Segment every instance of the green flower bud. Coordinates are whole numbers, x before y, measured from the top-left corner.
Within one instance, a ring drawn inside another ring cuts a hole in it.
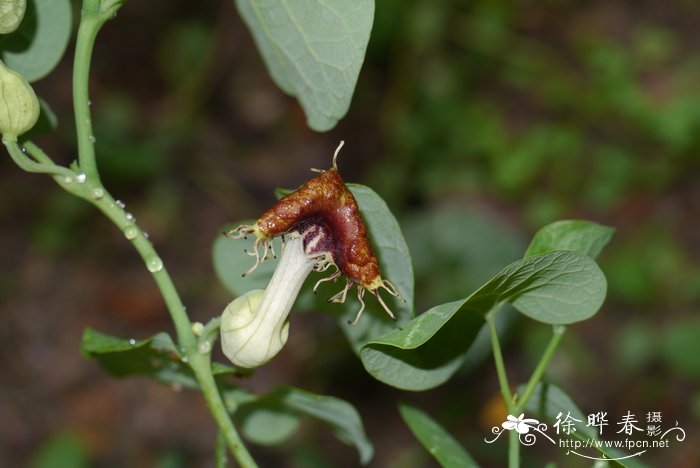
[[[37,97],[29,83],[18,73],[8,68],[0,60],[0,133],[5,137],[14,140],[20,135],[31,129],[37,121],[40,113],[40,106]]]
[[[257,367],[266,363],[280,351],[287,341],[289,326],[287,318],[303,283],[315,265],[315,261],[307,256],[304,250],[302,238],[290,236],[287,240],[279,263],[270,282],[265,290],[253,290],[231,302],[223,312],[220,328],[222,349],[225,354],[236,366],[250,368]]]
[[[7,34],[16,30],[22,21],[26,10],[26,0],[2,0],[0,3],[0,34]]]

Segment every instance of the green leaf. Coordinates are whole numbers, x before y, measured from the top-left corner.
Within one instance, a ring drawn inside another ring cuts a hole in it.
[[[556,251],[516,261],[508,266],[468,298],[434,307],[414,319],[401,329],[382,336],[366,344],[361,350],[360,356],[367,371],[381,382],[406,390],[425,390],[441,384],[455,372],[483,322],[481,318],[500,302],[509,302],[522,313],[536,320],[552,324],[567,324],[586,319],[596,313],[602,304],[606,291],[605,277],[591,257],[576,252]]]
[[[149,376],[164,383],[181,385],[192,388],[198,388],[198,384],[190,368],[185,359],[177,349],[169,335],[165,333],[159,333],[145,340],[123,339],[101,333],[88,327],[84,332],[81,345],[81,350],[86,357],[93,358],[108,372],[117,377],[140,376]],[[214,362],[212,368],[215,376],[231,375],[235,372],[232,368]]]
[[[586,425],[587,417],[564,391],[555,385],[541,382],[536,388],[532,396],[525,406],[525,411],[531,415],[538,417],[540,421],[547,422],[551,428],[560,412],[563,419],[567,414],[582,422],[574,422],[576,430],[565,437],[573,437],[585,443],[588,439],[596,440],[600,439],[595,427]],[[604,456],[610,458],[620,458],[631,455],[620,450],[603,447],[593,447]],[[647,466],[632,458],[610,461],[620,466],[632,468],[640,468]],[[523,394],[525,386],[520,386],[517,393]]]
[[[524,256],[525,258],[554,250],[566,250],[578,252],[596,258],[610,240],[615,231],[614,229],[594,222],[579,220],[562,220],[550,224],[540,229],[533,238]]]
[[[607,291],[607,283],[604,275],[593,259],[589,256],[569,251],[556,251],[523,259],[510,265],[487,286],[493,287],[496,294],[507,295],[509,301],[523,314],[533,319],[550,324],[569,324],[588,319],[596,313],[602,305]]]
[[[28,82],[34,82],[42,78],[55,68],[65,51],[71,34],[72,26],[72,9],[70,0],[29,0],[24,19],[16,31],[0,38],[0,56],[7,66],[21,74]]]
[[[363,344],[396,328],[413,317],[413,273],[410,254],[398,223],[384,201],[371,189],[361,185],[347,184],[356,199],[368,230],[368,235],[379,261],[382,276],[395,284],[405,303],[387,296],[385,300],[397,317],[397,322],[391,321],[371,295],[365,298],[367,309],[359,323],[354,326],[347,325],[347,321],[353,318],[360,305],[351,294],[344,305],[328,304],[327,299],[340,287],[336,284],[323,284],[315,296],[311,291],[313,284],[324,276],[312,273],[303,288],[294,308],[312,308],[341,314],[338,322],[357,354]],[[244,278],[240,275],[252,266],[254,259],[243,251],[251,246],[252,240],[235,240],[219,235],[214,242],[213,249],[214,269],[221,282],[236,296],[240,296],[253,289],[265,289],[277,264],[275,260],[266,260],[252,273]],[[275,249],[278,254],[281,250],[281,244],[275,240]],[[231,226],[255,223],[248,220]]]
[[[236,418],[245,437],[256,444],[268,446],[280,444],[289,438],[298,428],[300,421],[299,415],[285,407],[278,400],[262,398],[243,405],[236,411]]]
[[[408,405],[400,404],[399,409],[401,415],[404,421],[408,426],[413,434],[432,456],[444,467],[477,467],[478,465],[468,453],[450,434],[428,415],[424,412]]]
[[[478,314],[467,312],[457,313],[465,308],[467,299],[433,307],[410,322],[403,328],[389,333],[371,341],[361,348],[360,357],[365,368],[373,377],[387,384],[404,390],[421,391],[436,387],[450,378],[462,363],[463,357],[477,334],[483,322],[482,317]]]
[[[277,422],[282,422],[288,426],[284,430],[289,430],[294,423],[292,418],[296,415],[305,415],[310,416],[331,426],[340,440],[355,446],[358,451],[361,464],[369,463],[373,455],[373,447],[366,435],[362,421],[358,412],[352,405],[340,399],[329,396],[317,395],[297,388],[286,386],[281,386],[269,393],[253,400],[242,403],[236,413],[236,417],[242,416],[245,421],[249,421],[251,417],[258,417],[268,419],[264,421],[260,420],[256,422],[259,426],[255,427],[254,442],[265,436],[261,433],[265,428],[274,431],[279,443],[286,438],[280,429],[273,426]],[[255,415],[261,411],[263,415]]]
[[[298,99],[307,116],[308,125],[314,130],[325,131],[334,127],[339,119],[347,112],[364,58],[373,22],[374,0],[302,0],[282,2],[258,0],[235,0],[239,12],[252,34],[258,48],[273,79],[282,90]]]

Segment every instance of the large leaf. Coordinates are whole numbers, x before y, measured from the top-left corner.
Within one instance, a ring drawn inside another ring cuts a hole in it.
[[[65,52],[72,29],[72,9],[70,0],[28,0],[25,16],[18,29],[10,34],[0,37],[0,51],[3,62],[9,67],[19,73],[27,80],[31,82],[41,79],[54,69]]]
[[[579,220],[562,220],[550,224],[540,229],[535,235],[526,252],[525,257],[533,256],[550,251],[559,250],[569,250],[585,254],[595,258],[610,240],[615,231],[614,229],[594,222]]]
[[[439,385],[448,379],[461,364],[464,352],[470,346],[480,327],[483,315],[502,302],[509,302],[522,313],[534,319],[553,324],[567,324],[586,319],[595,314],[602,304],[606,291],[605,277],[591,257],[576,252],[556,251],[515,261],[466,299],[434,307],[414,319],[402,328],[370,342],[362,348],[360,356],[367,371],[380,381],[405,390],[425,390]]]
[[[404,421],[408,426],[413,434],[432,456],[444,467],[477,467],[478,465],[468,453],[450,434],[428,415],[424,412],[406,404],[399,404],[400,413]]]
[[[310,128],[319,131],[325,131],[334,127],[339,119],[347,112],[364,58],[373,22],[374,0],[300,0],[288,1],[266,0],[236,0],[236,4],[243,19],[250,30],[273,79],[283,91],[297,98],[304,109]]]
[[[177,349],[169,335],[161,332],[149,338],[141,340],[120,338],[103,334],[88,327],[84,332],[81,345],[81,350],[85,356],[95,359],[106,371],[117,377],[140,376],[148,376],[165,383],[181,385],[192,388],[197,388],[198,384],[185,358]],[[212,368],[216,377],[234,374],[234,369],[215,362]]]
[[[540,421],[548,423],[550,429],[560,412],[565,417],[568,413],[573,418],[580,421],[575,423],[576,430],[565,436],[575,438],[585,443],[589,440],[599,440],[599,436],[594,426],[587,426],[587,418],[568,395],[560,388],[552,384],[540,382],[532,396],[525,406],[525,410],[530,416],[535,415]],[[614,460],[610,462],[624,467],[635,468],[642,468],[646,466],[633,457],[624,458],[632,454],[615,449],[602,447],[592,447],[608,459],[625,458],[621,460]],[[520,386],[517,393],[522,394],[526,387]]]
[[[328,304],[327,299],[340,289],[338,283],[324,284],[320,287],[317,296],[310,291],[317,280],[323,277],[317,273],[311,274],[300,294],[295,307],[320,309],[340,313],[339,321],[353,348],[358,353],[361,346],[370,340],[395,329],[413,316],[413,273],[410,254],[397,221],[383,200],[371,189],[362,185],[348,184],[349,189],[357,200],[361,214],[367,226],[369,238],[379,259],[382,276],[393,281],[405,302],[389,297],[385,299],[397,316],[397,323],[390,320],[372,296],[365,295],[367,310],[357,325],[348,327],[347,320],[352,319],[359,307],[354,295],[350,294],[344,305]],[[272,259],[266,260],[251,274],[244,277],[240,275],[250,268],[254,262],[253,258],[245,253],[244,249],[251,247],[252,240],[232,240],[220,234],[215,241],[213,247],[213,261],[215,270],[221,282],[236,296],[240,296],[252,289],[264,289],[268,283],[276,266],[276,261]],[[279,254],[281,246],[275,242],[275,249]],[[238,224],[251,224],[251,221],[244,221]]]
[[[368,463],[373,455],[373,447],[366,435],[360,415],[352,405],[336,397],[317,395],[294,387],[282,386],[265,395],[251,398],[238,405],[235,415],[240,421],[245,434],[255,442],[270,444],[283,442],[297,426],[299,415],[310,416],[329,425],[341,440],[356,447],[362,464]]]

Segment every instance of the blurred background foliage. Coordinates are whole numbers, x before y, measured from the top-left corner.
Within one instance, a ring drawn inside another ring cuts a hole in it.
[[[529,238],[543,224],[562,218],[586,218],[613,226],[618,231],[599,261],[609,280],[608,302],[595,318],[570,330],[548,374],[587,412],[608,411],[612,420],[628,412],[662,411],[667,427],[677,420],[687,431],[687,441],[649,454],[643,461],[690,467],[700,458],[700,243],[700,5],[692,1],[540,1],[378,0],[370,45],[350,112],[335,130],[323,135],[310,132],[299,106],[273,85],[231,1],[131,0],[98,36],[91,88],[99,162],[104,181],[148,231],[181,289],[193,318],[204,321],[221,311],[230,298],[213,280],[209,249],[222,224],[256,216],[274,201],[273,188],[298,186],[309,177],[308,167],[326,167],[339,139],[347,140],[338,164],[346,180],[371,185],[398,215],[413,254],[418,310],[465,296],[508,262],[520,257]],[[0,307],[4,322],[0,332],[0,465],[69,466],[212,466],[214,427],[197,396],[141,380],[114,382],[77,353],[83,326],[140,338],[171,327],[156,289],[128,243],[88,205],[61,192],[48,178],[23,173],[6,158],[0,158],[0,261]],[[502,418],[493,365],[483,354],[447,385],[424,394],[404,394],[370,380],[328,316],[300,313],[292,321],[290,343],[277,360],[241,384],[262,392],[284,382],[347,399],[359,408],[378,451],[373,466],[427,466],[430,462],[400,421],[394,402],[398,397],[432,413],[486,466],[499,466],[504,448],[484,444],[483,439]],[[310,422],[281,447],[253,449],[263,466],[354,466],[354,454]],[[64,164],[76,157],[70,98],[71,47],[57,70],[34,85],[59,118],[59,131],[34,139]],[[506,358],[514,383],[526,380],[548,337],[547,328],[520,318],[507,329]],[[538,466],[551,459],[571,467],[571,457],[545,448],[522,451],[527,462]]]

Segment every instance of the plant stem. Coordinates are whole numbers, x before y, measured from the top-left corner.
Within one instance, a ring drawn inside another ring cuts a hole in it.
[[[520,449],[519,433],[512,429],[509,433],[509,437],[508,441],[509,445],[508,450],[508,468],[519,468],[520,464],[520,459],[519,455]]]
[[[94,140],[90,110],[90,105],[88,89],[90,65],[96,36],[104,21],[100,18],[98,10],[84,6],[77,35],[73,69],[73,98],[79,161],[79,165],[88,178],[96,183],[100,182],[96,163],[94,145]]]
[[[220,432],[222,433],[230,450],[240,465],[244,468],[258,467],[243,443],[231,420],[211,372],[210,357],[210,353],[198,353],[190,358],[190,363],[199,383],[203,394],[211,412],[218,424]]]
[[[62,175],[66,177],[74,177],[76,173],[65,167],[56,165],[49,159],[42,160],[38,158],[35,160],[30,159],[20,147],[16,140],[11,140],[3,138],[3,143],[6,147],[13,161],[22,169],[28,172],[39,173],[44,173],[54,175]]]
[[[553,328],[553,334],[538,364],[532,374],[522,395],[515,404],[513,409],[515,413],[519,413],[523,411],[525,407],[543,376],[567,328],[562,325],[555,325]]]
[[[216,468],[226,468],[228,463],[228,459],[226,449],[226,440],[222,432],[219,430],[217,434],[216,444],[215,459],[215,464]]]
[[[512,414],[512,396],[510,392],[510,386],[507,377],[503,358],[494,317],[497,307],[495,307],[487,313],[485,317],[488,327],[490,335],[492,348],[500,389],[504,402],[507,411]]]
[[[84,4],[76,42],[73,76],[73,98],[77,137],[79,166],[84,175],[81,180],[55,177],[56,181],[65,189],[89,201],[101,210],[127,237],[143,259],[157,284],[174,324],[178,340],[199,383],[204,397],[232,453],[240,465],[245,468],[257,466],[241,440],[226,409],[211,371],[210,352],[200,353],[195,336],[184,306],[171,278],[150,241],[134,221],[133,216],[125,212],[123,205],[115,201],[101,184],[96,163],[88,88],[90,65],[96,37],[100,28],[119,8],[118,2],[111,6],[108,12],[100,10],[101,2],[94,0],[86,0]],[[38,154],[37,159],[48,158],[39,148],[31,144],[31,149]]]
[[[513,406],[513,397],[510,392],[510,387],[508,380],[495,321],[495,314],[498,309],[498,305],[489,311],[485,317],[488,327],[491,340],[492,348],[500,389],[506,410],[508,414],[514,415]],[[519,468],[519,446],[518,433],[513,430],[509,432],[508,468]]]

